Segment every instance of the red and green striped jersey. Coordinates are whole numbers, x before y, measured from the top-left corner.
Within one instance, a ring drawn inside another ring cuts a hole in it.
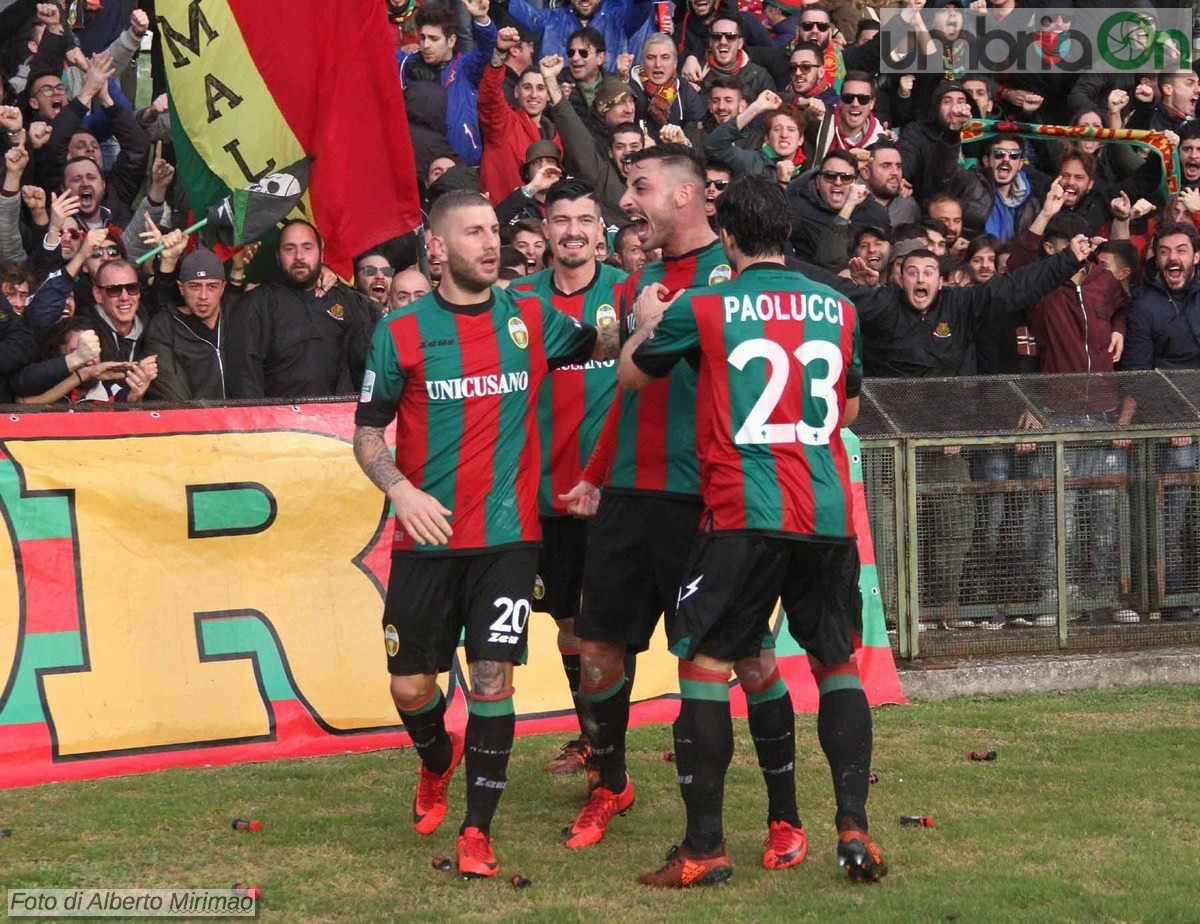
[[[533,295],[521,297],[495,287],[488,302],[475,306],[454,306],[434,292],[388,315],[376,325],[355,420],[359,426],[385,427],[396,417],[396,466],[407,478],[450,510],[453,535],[446,545],[416,545],[397,520],[393,552],[441,553],[486,550],[541,541],[537,502],[540,454],[536,413],[537,392],[548,372],[559,366],[588,360],[593,348],[596,330],[564,315]]]
[[[620,391],[613,460],[609,473],[608,488],[615,490],[650,491],[692,496],[701,494],[696,439],[696,372],[686,363],[676,365],[664,380],[654,382],[641,392]],[[650,263],[626,281],[618,309],[621,322],[622,343],[632,334],[634,324],[633,305],[640,290],[651,283],[662,283],[670,293],[727,282],[734,275],[718,240],[687,254]]]
[[[698,363],[697,428],[701,459],[703,497],[715,530],[753,530],[784,534],[841,538],[854,536],[850,467],[839,426],[847,398],[858,396],[862,375],[860,331],[855,307],[837,292],[777,263],[760,263],[746,268],[736,280],[721,286],[688,293],[667,309],[652,338],[640,344],[632,359],[643,372],[655,376],[671,375],[683,356]]]
[[[616,360],[590,361],[559,367],[543,384],[538,399],[538,420],[541,444],[541,476],[538,497],[539,512],[543,516],[567,515],[566,507],[557,498],[579,483],[584,465],[592,453],[616,389]],[[627,274],[606,264],[596,264],[597,272],[590,284],[577,292],[565,294],[555,287],[552,268],[514,283],[509,288],[516,293],[532,293],[570,317],[594,327],[617,321],[615,305]]]

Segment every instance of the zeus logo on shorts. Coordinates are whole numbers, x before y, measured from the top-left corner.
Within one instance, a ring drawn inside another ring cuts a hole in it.
[[[513,600],[507,597],[499,597],[494,602],[494,606],[501,611],[499,617],[491,625],[488,643],[495,643],[515,645],[520,644],[531,610],[531,605],[528,599]]]

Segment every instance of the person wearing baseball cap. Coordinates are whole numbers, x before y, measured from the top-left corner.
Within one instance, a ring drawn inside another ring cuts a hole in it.
[[[230,301],[224,304],[226,289],[225,272],[221,261],[211,250],[199,249],[183,258],[178,274],[160,269],[154,284],[162,309],[151,319],[147,334],[148,350],[158,356],[158,376],[152,384],[148,399],[165,401],[218,400],[227,398],[225,374],[227,317]],[[170,297],[170,288],[176,288],[178,295]],[[235,290],[230,289],[230,298],[236,299]]]

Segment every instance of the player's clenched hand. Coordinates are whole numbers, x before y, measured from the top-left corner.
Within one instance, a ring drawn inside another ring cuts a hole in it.
[[[591,517],[597,512],[600,497],[600,493],[597,486],[585,480],[581,480],[567,493],[559,495],[558,499],[566,504],[567,512],[577,517]]]
[[[645,287],[638,296],[633,307],[635,319],[635,329],[653,328],[657,325],[663,314],[669,306],[675,299],[671,297],[668,289],[660,283],[654,283]]]
[[[392,487],[388,492],[399,522],[416,543],[422,545],[435,545],[448,543],[453,533],[448,518],[453,514],[435,498],[417,488],[409,481],[405,480]]]

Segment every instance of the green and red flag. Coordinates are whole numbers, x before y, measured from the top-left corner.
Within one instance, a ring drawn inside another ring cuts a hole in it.
[[[245,188],[236,190],[227,197],[209,207],[204,233],[205,241],[210,247],[219,243],[231,248],[258,240],[271,230],[275,224],[287,216],[301,200],[308,187],[311,157],[307,157],[279,172],[266,176]]]
[[[412,149],[405,116],[403,96],[386,22],[385,0],[292,0],[284,7],[258,0],[158,0],[156,27],[168,80],[177,168],[193,212],[199,217],[233,193],[311,158],[311,183],[290,214],[313,221],[325,238],[325,262],[347,276],[355,255],[379,243],[412,230],[421,220]],[[369,101],[373,117],[363,118],[362,101]]]

